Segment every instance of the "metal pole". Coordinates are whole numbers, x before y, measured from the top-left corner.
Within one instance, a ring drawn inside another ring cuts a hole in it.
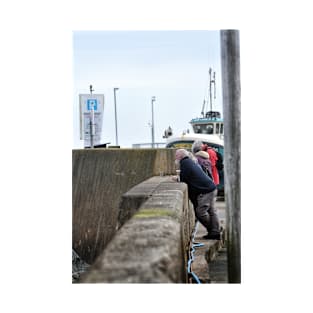
[[[239,34],[239,30],[221,30],[220,34],[221,43],[222,73],[224,129],[224,141],[225,149],[224,158],[226,211],[227,231],[227,248],[228,270],[228,279],[229,283],[241,283],[241,152],[241,122],[240,118],[241,106],[240,66]]]
[[[156,147],[155,146],[155,142],[154,129],[154,105],[153,105],[155,100],[155,96],[153,96],[151,100],[152,108],[152,124],[151,128],[152,136],[152,148]]]
[[[90,147],[93,148],[94,148],[94,137],[95,133],[94,120],[94,107],[92,106],[90,113]]]
[[[210,106],[210,110],[212,113],[212,84],[214,84],[214,100],[216,97],[216,85],[215,76],[216,72],[214,70],[213,75],[213,80],[212,77],[212,68],[209,68],[209,90]]]
[[[116,90],[120,89],[118,88],[114,88],[114,99],[115,115],[115,134],[116,138],[115,141],[115,145],[118,146],[118,137],[117,122],[117,116],[116,101]]]
[[[94,142],[93,144],[94,134],[94,107],[92,106],[90,113],[90,148],[94,148]],[[92,93],[94,90],[92,89],[92,85],[90,85],[90,93],[92,97]]]
[[[212,110],[212,88],[211,90],[212,81],[211,76],[212,70],[213,69],[209,68],[209,91],[210,107],[210,113]]]

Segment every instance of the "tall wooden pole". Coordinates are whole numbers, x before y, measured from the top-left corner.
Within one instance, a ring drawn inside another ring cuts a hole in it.
[[[225,150],[224,155],[225,187],[226,207],[227,235],[228,276],[229,283],[241,283],[241,119],[240,121],[241,105],[240,74],[239,30],[220,30],[221,46],[222,72],[223,105],[224,125],[224,140]]]

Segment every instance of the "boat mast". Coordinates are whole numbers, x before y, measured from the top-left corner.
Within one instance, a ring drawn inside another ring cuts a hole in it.
[[[205,106],[206,102],[205,99],[204,99],[201,113],[203,118],[204,118],[205,114]]]
[[[215,77],[216,73],[214,70],[213,76],[213,80],[212,77],[212,69],[210,66],[209,71],[209,90],[210,106],[210,110],[212,113],[212,84],[214,84],[214,99],[216,99],[216,82]]]

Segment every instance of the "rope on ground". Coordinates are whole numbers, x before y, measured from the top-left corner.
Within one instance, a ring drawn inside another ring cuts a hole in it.
[[[192,233],[191,244],[190,258],[188,261],[188,265],[187,269],[188,271],[188,275],[191,275],[198,284],[201,284],[201,282],[197,275],[191,270],[191,264],[194,260],[194,256],[195,248],[200,247],[205,245],[202,243],[200,243],[194,242],[194,239],[197,232],[199,222],[197,221],[195,225],[195,228],[193,234]]]

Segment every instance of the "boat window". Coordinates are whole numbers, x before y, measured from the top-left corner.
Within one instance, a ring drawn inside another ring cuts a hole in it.
[[[214,128],[213,124],[207,124],[206,127],[206,132],[204,133],[209,134],[213,134],[213,130]]]
[[[220,133],[223,134],[223,124],[221,124],[221,128]]]
[[[201,126],[199,125],[195,125],[194,128],[195,133],[201,133]]]
[[[219,128],[220,124],[218,123],[216,123],[216,133],[219,134],[220,129]]]
[[[197,124],[193,126],[194,130],[195,133],[200,134],[213,134],[214,132],[214,124],[212,123],[208,123],[210,124]]]

